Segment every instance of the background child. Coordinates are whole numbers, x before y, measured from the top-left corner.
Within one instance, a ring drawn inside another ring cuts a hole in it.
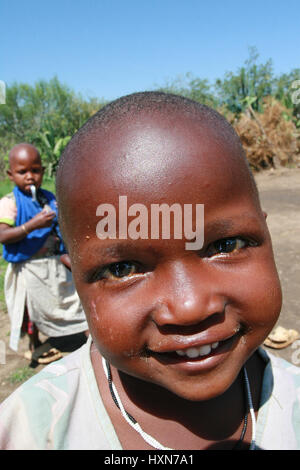
[[[299,449],[299,369],[279,359],[268,355],[259,347],[275,324],[281,308],[281,290],[274,262],[270,237],[255,185],[238,138],[228,123],[215,111],[179,96],[150,92],[123,97],[100,110],[77,132],[64,151],[57,175],[57,189],[61,227],[70,257],[66,262],[72,272],[89,323],[91,338],[81,349],[49,367],[31,379],[0,406],[0,442],[3,448],[110,449]],[[168,207],[204,204],[204,246],[195,250],[186,250],[187,233],[182,237],[151,237],[151,211],[154,205],[165,203]],[[101,214],[114,229],[98,238],[97,230]],[[127,196],[127,222],[119,205],[119,195]],[[109,216],[99,212],[99,205],[105,203],[116,209]],[[145,209],[150,217],[137,218]]]
[[[0,201],[0,240],[3,245],[3,256],[9,263],[5,278],[5,295],[11,326],[10,347],[17,351],[21,328],[25,328],[30,337],[30,348],[36,360],[41,355],[40,362],[49,362],[60,357],[60,353],[48,342],[41,345],[38,335],[38,329],[47,336],[54,337],[60,337],[81,332],[87,329],[85,317],[72,281],[71,275],[61,262],[59,258],[65,251],[58,226],[56,214],[57,210],[55,197],[52,193],[41,188],[43,177],[43,169],[40,156],[36,148],[29,144],[24,143],[14,146],[10,153],[8,176],[16,185],[13,192],[4,197]]]

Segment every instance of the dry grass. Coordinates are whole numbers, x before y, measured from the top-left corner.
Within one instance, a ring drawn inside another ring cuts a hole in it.
[[[243,114],[237,119],[232,119],[232,123],[236,131],[240,137],[250,164],[251,168],[256,171],[266,168],[277,167],[281,165],[286,166],[297,166],[300,162],[300,139],[299,131],[296,127],[291,118],[291,112],[280,103],[272,98],[267,98],[264,103],[262,113],[256,113],[250,105]]]

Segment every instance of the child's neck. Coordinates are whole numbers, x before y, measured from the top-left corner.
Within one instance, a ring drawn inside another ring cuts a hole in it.
[[[245,398],[243,378],[241,373],[230,388],[220,396],[205,402],[197,402],[186,400],[174,394],[163,388],[127,375],[112,368],[113,381],[125,409],[134,417],[141,427],[165,446],[177,449],[232,448],[240,436],[243,425],[243,420],[245,413]],[[108,384],[102,374],[100,392],[124,448],[143,448],[142,438],[138,436],[135,430],[131,430],[113,401],[108,390]],[[263,372],[263,367],[257,354],[255,354],[247,361],[247,367],[254,406],[258,410],[259,399]],[[249,444],[251,439],[251,419],[249,423],[244,441]]]

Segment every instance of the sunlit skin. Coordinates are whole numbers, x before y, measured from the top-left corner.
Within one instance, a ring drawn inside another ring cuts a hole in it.
[[[83,143],[76,152],[86,160],[75,159],[68,168],[68,183],[61,197],[62,225],[68,247],[74,280],[86,313],[93,340],[92,360],[100,391],[124,448],[149,448],[124,421],[109,396],[100,358],[102,354],[111,363],[115,383],[125,406],[144,428],[167,446],[188,449],[219,447],[230,449],[239,436],[244,413],[244,392],[240,374],[243,364],[247,365],[255,406],[258,406],[263,370],[263,365],[255,351],[274,326],[281,308],[281,292],[265,217],[242,158],[240,146],[232,139],[222,139],[217,132],[194,120],[173,115],[171,120],[160,114],[143,116],[112,125],[108,136],[100,133]],[[205,242],[201,251],[186,251],[185,240],[99,240],[96,235],[96,207],[104,201],[118,207],[118,195],[128,195],[128,204],[143,203],[149,210],[152,203],[205,204]],[[178,356],[174,351],[211,344],[219,341],[219,347],[208,355],[194,359]],[[249,426],[244,442],[249,442],[251,431]]]

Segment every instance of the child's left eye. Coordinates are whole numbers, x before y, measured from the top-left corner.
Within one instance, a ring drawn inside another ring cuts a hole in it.
[[[241,249],[251,245],[251,242],[241,238],[235,237],[229,237],[231,238],[226,238],[218,240],[215,242],[209,245],[208,250],[208,252],[209,256],[213,256],[219,254],[226,254],[235,252]]]

